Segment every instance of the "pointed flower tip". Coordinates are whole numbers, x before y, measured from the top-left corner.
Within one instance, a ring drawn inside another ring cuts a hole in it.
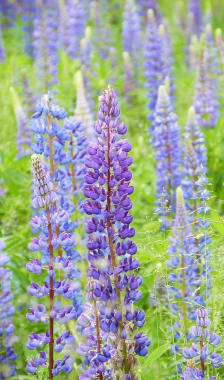
[[[193,124],[195,122],[196,114],[195,109],[192,105],[189,109],[188,116],[188,122],[189,124]]]
[[[159,36],[162,37],[165,35],[165,28],[163,24],[160,24],[159,27]]]
[[[155,17],[153,9],[149,9],[147,13],[148,20],[150,21],[154,21],[155,19]]]
[[[165,85],[161,85],[159,88],[158,93],[158,102],[163,101],[168,99],[168,95],[167,90]]]
[[[179,207],[184,208],[185,206],[184,198],[182,189],[179,185],[179,188],[178,186],[176,190],[176,194],[177,210]]]

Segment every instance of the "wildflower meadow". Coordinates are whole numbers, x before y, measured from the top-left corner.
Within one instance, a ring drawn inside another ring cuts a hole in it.
[[[0,0],[0,379],[29,380],[155,380],[224,380],[224,82],[224,4],[222,0]]]

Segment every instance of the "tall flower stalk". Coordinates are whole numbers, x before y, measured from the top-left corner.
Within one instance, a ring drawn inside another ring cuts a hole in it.
[[[3,379],[9,378],[15,375],[16,371],[16,365],[14,361],[17,357],[17,355],[14,351],[13,346],[16,340],[14,333],[15,328],[13,322],[14,307],[12,303],[13,296],[11,288],[11,281],[12,275],[10,271],[7,266],[10,260],[8,256],[3,252],[5,247],[4,241],[0,238],[0,316],[1,314],[0,323],[0,378]]]
[[[95,319],[97,327],[96,336],[101,343],[100,347],[90,349],[87,357],[89,362],[88,379],[98,375],[100,379],[104,379],[104,373],[109,370],[112,378],[126,376],[127,379],[138,379],[135,368],[137,363],[136,354],[143,356],[147,354],[150,341],[142,332],[137,332],[137,327],[143,327],[145,319],[145,313],[141,310],[133,309],[133,304],[141,298],[141,291],[138,289],[142,282],[141,277],[132,272],[140,266],[138,260],[133,258],[137,251],[136,245],[130,240],[135,234],[134,228],[130,227],[133,217],[128,213],[132,206],[129,196],[134,190],[130,183],[132,175],[129,169],[133,159],[127,155],[131,149],[131,144],[126,140],[120,139],[120,135],[124,135],[127,130],[126,124],[120,122],[120,112],[116,95],[112,88],[108,87],[103,93],[98,113],[99,120],[94,124],[98,139],[96,143],[89,146],[86,161],[86,171],[84,195],[88,198],[83,207],[87,215],[91,216],[87,225],[87,232],[89,236],[87,245],[88,249],[89,268],[88,272],[93,312],[95,307]]]
[[[39,367],[48,366],[48,371],[50,380],[61,371],[69,373],[73,370],[73,360],[67,352],[63,358],[55,360],[55,351],[60,352],[65,348],[71,351],[74,342],[74,338],[69,330],[59,335],[55,330],[55,323],[66,324],[78,316],[77,311],[72,304],[72,300],[76,289],[76,285],[71,276],[74,269],[73,265],[72,258],[66,251],[73,245],[72,237],[64,232],[57,236],[56,227],[56,220],[63,226],[67,221],[67,216],[65,211],[63,212],[57,209],[57,198],[49,173],[44,167],[38,155],[32,155],[33,177],[33,192],[32,207],[37,210],[37,215],[32,218],[31,224],[36,233],[39,233],[39,238],[33,239],[29,246],[32,251],[36,251],[45,249],[48,255],[47,268],[39,258],[31,259],[27,266],[27,270],[32,273],[39,275],[46,270],[47,276],[43,286],[33,282],[28,288],[29,295],[36,297],[40,299],[46,296],[48,299],[46,308],[45,304],[38,304],[34,307],[31,307],[27,315],[27,319],[31,322],[35,323],[39,321],[48,325],[48,329],[45,333],[41,334],[32,333],[29,337],[27,344],[27,349],[34,350],[37,348],[41,348],[48,344],[48,361],[46,351],[41,351],[38,357],[30,359],[27,364],[27,371],[33,374],[37,371]],[[55,250],[60,243],[67,254],[55,256]],[[70,301],[70,305],[66,306],[61,301],[61,296]],[[60,275],[61,271],[63,271],[68,280],[61,280]],[[43,229],[45,229],[46,239],[43,239]],[[59,300],[55,301],[55,296],[59,296]],[[41,209],[42,213],[38,215]]]
[[[180,184],[182,173],[180,168],[181,160],[181,156],[179,128],[176,115],[173,111],[173,107],[166,90],[164,86],[160,86],[159,89],[158,98],[152,126],[152,144],[155,151],[157,184],[156,193],[156,211],[161,219],[161,227],[166,229],[170,224],[171,216],[175,209],[175,190]]]
[[[195,259],[194,255],[196,251],[196,246],[195,241],[187,215],[182,190],[179,186],[176,193],[176,214],[173,226],[173,235],[170,239],[170,243],[168,251],[170,258],[167,262],[168,268],[172,268],[172,272],[170,272],[168,277],[169,283],[169,307],[171,311],[176,317],[176,321],[175,325],[176,329],[175,338],[178,339],[181,337],[181,331],[183,331],[186,338],[189,331],[189,319],[193,319],[193,311],[195,300],[194,301],[195,288],[197,285],[197,267],[195,264]],[[174,346],[173,350],[178,352],[179,350],[178,346]]]

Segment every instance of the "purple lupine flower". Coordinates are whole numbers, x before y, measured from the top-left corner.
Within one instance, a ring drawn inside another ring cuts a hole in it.
[[[17,356],[13,349],[13,346],[17,339],[14,335],[14,329],[13,320],[14,308],[12,303],[13,295],[11,292],[11,279],[12,275],[7,266],[7,265],[10,260],[8,256],[4,252],[5,244],[3,239],[0,239],[0,316],[1,314],[0,323],[0,378],[3,379],[14,376],[16,372],[16,366],[14,362]]]
[[[190,333],[190,338],[193,342],[191,348],[184,347],[183,352],[183,357],[188,360],[193,359],[191,363],[192,368],[187,366],[186,370],[180,378],[183,380],[200,379],[204,380],[206,375],[209,374],[209,365],[211,365],[215,368],[220,368],[223,363],[221,355],[217,354],[215,350],[212,354],[209,349],[209,346],[215,346],[219,345],[220,341],[220,337],[216,334],[210,331],[209,327],[210,325],[210,320],[206,309],[196,309],[196,325],[191,328]],[[210,379],[217,379],[213,375]],[[200,368],[197,367],[198,363],[200,363]]]
[[[73,118],[66,118],[67,114],[63,108],[53,104],[51,96],[48,92],[41,100],[37,106],[37,112],[33,115],[33,119],[31,125],[32,130],[35,134],[36,141],[32,145],[33,151],[38,154],[43,152],[50,170],[50,175],[58,196],[57,209],[54,213],[53,221],[54,231],[52,244],[58,253],[57,266],[61,268],[64,273],[66,278],[75,279],[80,277],[80,272],[74,262],[81,260],[77,251],[74,231],[79,225],[77,217],[81,209],[80,202],[80,194],[83,183],[84,175],[84,161],[86,144],[85,129],[80,122],[76,122]],[[34,238],[28,247],[33,251],[41,250],[43,263],[48,263],[49,259],[47,238],[46,217],[45,213],[39,213],[31,219],[31,226],[34,234],[40,231],[39,239]],[[82,306],[81,289],[77,287],[73,293],[73,303],[76,309],[77,315],[81,314]],[[75,210],[76,220],[72,216]],[[64,250],[66,255],[61,255]]]
[[[145,59],[145,65],[144,63],[146,83],[145,86],[148,92],[147,96],[149,100],[148,106],[151,111],[154,111],[156,105],[157,99],[158,89],[161,84],[162,73],[161,72],[162,65],[161,54],[161,45],[158,32],[158,28],[156,22],[153,11],[149,9],[148,14],[148,22],[146,32],[146,36],[145,51],[144,55]]]
[[[189,0],[188,3],[188,15],[191,19],[191,33],[198,36],[200,35],[202,24],[202,12],[201,7],[200,0]]]
[[[125,375],[128,379],[133,374],[136,359],[131,360],[135,355],[146,356],[151,341],[141,333],[137,332],[137,328],[143,326],[145,321],[145,313],[141,310],[133,309],[133,304],[141,298],[141,292],[139,288],[142,282],[141,277],[134,274],[135,269],[139,268],[139,261],[133,257],[137,251],[137,247],[131,239],[135,234],[134,228],[130,226],[133,218],[129,213],[132,205],[129,195],[135,190],[130,184],[132,174],[129,168],[133,160],[128,154],[131,149],[131,144],[126,140],[119,137],[127,132],[126,124],[120,122],[120,111],[115,91],[109,86],[103,93],[98,113],[98,120],[95,124],[95,130],[98,137],[97,142],[89,145],[85,162],[86,168],[85,185],[83,192],[87,199],[83,206],[84,210],[89,217],[86,230],[89,235],[87,244],[89,265],[88,275],[89,279],[89,297],[95,309],[95,327],[97,326],[96,336],[99,346],[86,351],[86,361],[90,364],[83,378],[94,378],[97,374],[103,378],[103,374],[108,370],[112,371],[110,375],[121,377]],[[89,317],[84,313],[80,323],[84,323]],[[116,369],[112,363],[116,359]]]
[[[33,30],[34,26],[33,21],[35,16],[36,6],[36,0],[24,0],[23,3],[22,10],[23,14],[22,18],[24,25],[23,30],[24,34],[25,52],[31,57],[33,57],[33,39],[32,41],[33,35]]]
[[[3,28],[9,27],[13,27],[14,26],[15,16],[15,3],[12,1],[14,0],[1,0],[0,5],[0,12],[2,15],[2,22]]]
[[[22,73],[22,80],[23,98],[23,103],[25,107],[28,117],[29,118],[31,118],[35,111],[36,101],[36,96],[35,96],[30,84],[30,83],[25,71],[23,72]]]
[[[175,91],[173,72],[173,62],[172,43],[167,28],[162,24],[160,24],[158,32],[159,40],[161,47],[161,61],[162,67],[161,65],[162,80],[161,84],[164,84],[166,78],[169,78],[169,94],[172,100],[174,99],[174,89]]]
[[[190,46],[192,39],[193,36],[199,38],[202,30],[202,13],[201,9],[200,0],[189,0],[188,3],[187,23],[186,28],[186,47],[185,51],[186,59],[187,64],[189,65],[190,61]]]
[[[141,48],[141,34],[140,21],[138,11],[134,0],[126,0],[124,9],[123,18],[122,32],[123,38],[123,50],[128,53],[133,64],[134,71],[138,73],[139,63],[139,56],[140,56],[139,52]]]
[[[1,25],[0,28],[0,62],[4,63],[2,62],[4,62],[6,57],[4,45],[2,36]]]
[[[133,69],[131,60],[128,52],[123,52],[123,57],[124,77],[124,92],[127,103],[131,103],[132,97],[133,96],[132,93],[133,91],[136,87],[136,81],[134,77],[134,71]]]
[[[80,57],[80,41],[84,35],[86,23],[86,14],[84,6],[82,0],[67,0],[66,5],[66,17],[67,39],[67,51],[71,59],[74,59]]]
[[[175,190],[180,184],[182,174],[180,169],[181,157],[181,152],[179,144],[179,128],[176,115],[173,111],[173,107],[166,91],[165,86],[160,86],[158,95],[158,99],[154,116],[154,120],[152,126],[152,144],[155,150],[157,182],[156,199],[156,211],[161,218],[162,228],[167,228],[169,224],[169,216],[174,212],[175,206]]]
[[[42,2],[36,9],[34,21],[33,44],[34,58],[38,77],[44,85],[42,86],[47,92],[51,86],[57,83],[58,59],[58,40],[57,36],[58,16],[58,7],[53,4],[51,0],[47,0],[44,4]]]
[[[207,67],[208,58],[205,57],[205,50],[201,49],[198,65],[198,75],[196,84],[195,89],[195,94],[194,105],[198,120],[200,126],[207,128],[211,128],[215,126],[218,117],[219,111],[219,104],[217,100],[216,92],[216,88],[214,88],[214,82],[210,76],[211,70],[210,73],[207,69],[208,65]]]
[[[72,320],[78,316],[77,311],[73,305],[66,306],[62,306],[60,300],[54,300],[57,295],[71,301],[72,301],[76,288],[76,284],[71,280],[71,276],[61,281],[61,270],[60,272],[60,280],[56,282],[57,274],[57,261],[53,250],[59,246],[62,239],[61,235],[57,236],[55,221],[57,214],[57,196],[53,189],[53,184],[50,178],[48,171],[44,168],[39,155],[32,155],[33,175],[33,196],[32,205],[35,210],[43,209],[44,213],[42,213],[42,223],[40,229],[39,240],[36,239],[41,251],[41,237],[43,234],[43,227],[46,229],[45,234],[47,238],[46,244],[47,244],[46,250],[48,255],[48,275],[42,287],[34,282],[27,288],[30,295],[40,298],[47,296],[49,300],[47,309],[44,305],[40,304],[35,308],[30,308],[30,312],[27,315],[27,319],[34,323],[40,320],[46,324],[48,323],[49,329],[42,334],[31,333],[26,347],[31,350],[44,347],[49,344],[49,356],[48,361],[49,379],[51,379],[61,371],[69,373],[73,370],[73,359],[67,354],[61,359],[54,360],[54,349],[58,352],[63,351],[64,347],[70,346],[74,340],[69,332],[60,336],[56,340],[56,346],[54,347],[55,336],[54,325],[56,322],[65,324],[70,320]],[[29,360],[26,368],[29,373],[34,373],[42,366],[46,366],[46,356],[45,352],[41,352],[39,358],[33,358]],[[34,259],[26,266],[29,271],[38,275],[42,272],[42,267],[40,259]],[[63,250],[70,249],[70,242],[68,234],[64,233],[62,246]],[[61,250],[58,254],[63,261],[63,254]],[[61,346],[59,350],[58,345],[61,341]],[[37,222],[34,227],[37,228]],[[59,269],[62,270],[62,265]]]
[[[208,292],[211,287],[211,280],[210,275],[211,269],[209,264],[210,252],[208,246],[212,241],[206,230],[210,224],[206,217],[209,210],[207,203],[209,196],[209,192],[206,188],[208,181],[206,177],[207,168],[206,165],[207,161],[206,150],[204,143],[204,137],[199,128],[195,114],[194,109],[190,109],[187,127],[187,132],[185,135],[184,160],[184,175],[182,183],[183,190],[190,216],[190,220],[192,227],[192,232],[195,238],[197,249],[195,253],[195,258],[197,262],[197,275],[198,281],[197,300],[198,304],[204,305],[202,295],[208,296]],[[202,290],[205,285],[205,294],[203,294]]]
[[[161,21],[162,17],[159,9],[158,0],[138,0],[138,2],[142,11],[141,13],[142,13],[146,23],[147,17],[147,13],[149,9],[152,9],[155,15],[156,21],[159,24]]]
[[[173,226],[173,235],[170,239],[170,245],[169,243],[168,253],[170,256],[166,263],[168,267],[173,270],[169,274],[168,279],[170,285],[168,289],[169,293],[169,307],[171,311],[176,317],[178,322],[183,321],[178,325],[176,325],[177,332],[174,337],[178,340],[181,336],[181,327],[186,337],[188,333],[189,318],[191,320],[192,309],[195,302],[195,289],[197,286],[197,267],[195,264],[195,254],[197,251],[197,247],[195,241],[187,215],[182,190],[179,186],[176,192],[176,214]],[[180,302],[176,303],[178,299]]]

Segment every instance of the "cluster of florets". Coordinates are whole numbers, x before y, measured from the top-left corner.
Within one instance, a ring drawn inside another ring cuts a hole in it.
[[[210,323],[210,319],[208,317],[208,313],[206,309],[196,309],[196,325],[191,328],[190,333],[190,339],[194,341],[194,342],[190,348],[184,346],[183,353],[183,357],[188,360],[186,372],[181,376],[182,380],[200,379],[204,380],[206,375],[208,366],[211,365],[215,368],[221,367],[223,363],[221,355],[214,351],[210,352],[209,346],[217,347],[220,343],[220,338],[217,334],[210,331],[209,327]],[[209,378],[213,380],[217,377],[213,376]],[[200,369],[197,367],[200,366]]]
[[[13,346],[16,341],[16,337],[14,335],[13,315],[15,311],[11,301],[13,297],[11,290],[11,273],[6,266],[10,260],[8,256],[3,252],[5,245],[4,241],[0,238],[0,317],[1,315],[0,322],[0,378],[3,379],[11,377],[15,375],[16,371],[16,366],[14,361],[18,355],[14,352]]]
[[[42,86],[47,92],[51,87],[57,83],[58,61],[58,40],[57,36],[58,16],[58,7],[54,5],[51,1],[47,0],[44,5],[41,1],[41,3],[37,8],[35,14],[34,22],[33,39],[33,44],[34,60],[37,72],[37,76],[41,78]]]
[[[169,77],[170,87],[170,94],[173,98],[174,87],[173,82],[173,61],[171,43],[168,33],[162,24],[160,27],[157,26],[154,14],[151,8],[148,12],[148,21],[146,33],[146,37],[145,50],[144,54],[145,60],[144,66],[145,70],[145,75],[146,81],[145,86],[148,92],[147,96],[149,99],[148,107],[152,112],[148,119],[153,120],[154,116],[153,112],[154,112],[156,106],[159,86],[163,85],[165,83],[165,79]]]
[[[31,308],[26,318],[33,323],[40,321],[46,324],[49,320],[50,328],[43,334],[32,333],[26,346],[31,350],[42,348],[49,343],[50,352],[52,346],[56,352],[60,352],[66,347],[67,352],[72,349],[74,342],[74,338],[69,331],[63,332],[56,340],[52,333],[52,326],[56,321],[60,324],[66,324],[71,320],[77,318],[81,311],[79,304],[73,306],[76,294],[80,292],[79,288],[79,284],[74,281],[74,263],[73,246],[75,246],[74,235],[66,230],[69,223],[69,216],[66,210],[57,210],[57,204],[58,200],[48,171],[44,167],[38,155],[32,155],[33,175],[33,192],[32,207],[37,211],[31,220],[31,226],[35,233],[39,232],[39,237],[33,239],[29,246],[32,251],[41,251],[44,255],[44,259],[32,259],[27,265],[27,270],[39,276],[47,269],[48,273],[42,286],[34,282],[27,288],[29,294],[40,299],[46,296],[49,296],[49,305],[48,309],[44,304],[39,304]],[[61,370],[67,373],[71,372],[73,368],[73,360],[67,353],[62,360],[58,358],[53,364],[52,357],[48,359],[50,371],[56,376]],[[42,352],[38,358],[32,358],[27,365],[27,371],[32,373],[36,372],[39,366],[46,366],[46,354]],[[70,305],[66,306],[61,304],[61,297],[70,300]],[[59,257],[55,257],[54,252],[56,248]],[[54,297],[58,296],[58,300],[55,302]]]
[[[171,311],[178,319],[175,329],[176,331],[175,336],[176,340],[180,338],[181,334],[180,335],[181,328],[183,328],[184,334],[187,335],[188,329],[188,320],[194,318],[194,314],[192,310],[197,299],[195,292],[198,284],[197,277],[197,267],[195,263],[195,253],[197,249],[194,237],[187,217],[183,195],[181,188],[178,187],[176,197],[176,215],[173,227],[173,235],[170,239],[170,243],[168,251],[170,258],[167,262],[167,266],[173,270],[168,275],[169,285],[168,289],[169,293],[169,307]],[[172,347],[173,352],[179,351],[179,346]]]
[[[154,116],[154,120],[152,126],[152,144],[155,151],[157,184],[156,193],[156,211],[161,218],[162,228],[167,228],[170,223],[169,218],[175,209],[175,190],[180,184],[182,173],[180,169],[181,159],[181,152],[179,142],[180,138],[179,133],[179,126],[177,122],[177,116],[173,111],[173,107],[166,91],[165,86],[161,86],[159,89],[158,99]]]
[[[134,228],[129,226],[133,218],[129,213],[132,206],[129,196],[134,190],[130,183],[132,175],[129,169],[133,159],[127,155],[131,149],[131,144],[126,140],[120,139],[119,136],[125,134],[127,130],[126,124],[120,122],[120,112],[115,91],[110,87],[102,94],[98,115],[98,120],[95,124],[95,130],[97,134],[97,143],[89,145],[85,162],[86,168],[84,195],[89,199],[84,203],[83,210],[92,217],[88,221],[86,230],[89,236],[87,243],[89,266],[88,274],[90,281],[90,297],[95,315],[94,331],[98,349],[93,352],[92,348],[86,359],[90,366],[87,370],[89,378],[94,378],[90,373],[99,374],[112,369],[112,375],[124,373],[130,376],[136,363],[135,354],[143,356],[147,354],[150,341],[146,336],[136,331],[138,327],[143,327],[145,320],[145,313],[141,310],[133,310],[131,306],[141,298],[141,292],[139,288],[142,282],[141,276],[136,276],[133,271],[139,267],[139,261],[133,257],[137,251],[135,243],[130,240],[135,234]],[[107,362],[106,366],[102,366],[102,362]],[[84,319],[88,317],[84,314]]]

